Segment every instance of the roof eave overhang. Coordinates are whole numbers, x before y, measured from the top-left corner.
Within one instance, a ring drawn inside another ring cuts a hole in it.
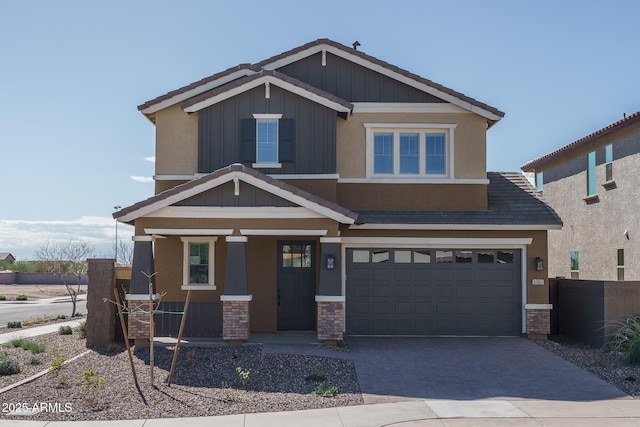
[[[309,199],[272,184],[240,170],[235,170],[211,179],[205,179],[201,184],[197,184],[178,192],[151,202],[136,209],[126,208],[121,211],[114,213],[113,216],[117,221],[122,223],[133,224],[136,219],[149,215],[161,209],[179,202],[188,198],[236,179],[247,183],[319,214],[323,216],[334,220],[343,224],[354,224],[358,215],[349,211],[345,213],[335,210]]]
[[[353,109],[353,105],[344,105],[283,80],[271,75],[264,75],[229,90],[192,104],[188,103],[182,107],[184,112],[193,113],[201,110],[205,108],[231,98],[239,94],[255,88],[267,83],[272,84],[290,92],[298,95],[339,112],[348,113]]]
[[[523,231],[528,230],[532,231],[549,230],[558,230],[562,229],[562,224],[419,224],[413,223],[409,224],[401,223],[367,223],[363,224],[354,224],[349,227],[350,229],[369,230],[458,230],[497,231]]]

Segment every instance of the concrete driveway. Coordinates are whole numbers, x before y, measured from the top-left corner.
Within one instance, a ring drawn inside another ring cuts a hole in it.
[[[350,351],[347,356],[354,360],[361,389],[366,403],[381,403],[417,399],[439,399],[470,400],[485,399],[518,400],[531,399],[573,401],[579,402],[612,399],[629,398],[625,393],[524,338],[464,338],[460,337],[444,338],[394,338],[348,337]]]

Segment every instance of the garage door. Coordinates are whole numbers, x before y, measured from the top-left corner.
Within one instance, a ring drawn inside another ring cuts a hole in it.
[[[346,250],[346,332],[350,335],[452,335],[475,336],[515,336],[521,333],[522,316],[520,251],[511,249],[504,250],[396,249],[366,249],[354,248]]]

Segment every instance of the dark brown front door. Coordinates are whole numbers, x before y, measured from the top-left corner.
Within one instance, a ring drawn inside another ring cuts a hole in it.
[[[315,330],[316,317],[315,298],[316,280],[315,241],[278,241],[278,288],[277,292],[278,316],[278,330],[284,331],[289,330]]]

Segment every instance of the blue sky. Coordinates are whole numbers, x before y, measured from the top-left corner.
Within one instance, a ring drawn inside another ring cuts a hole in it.
[[[97,246],[97,255],[109,255],[116,227],[111,217],[114,205],[128,206],[153,194],[154,126],[135,108],[145,101],[239,63],[253,63],[318,38],[329,38],[347,45],[359,39],[360,50],[503,110],[506,117],[488,132],[488,170],[518,170],[523,163],[573,141],[640,109],[640,85],[637,79],[640,2],[634,1],[387,1],[146,1],[113,1],[105,2],[4,0],[0,2],[0,242],[0,252],[8,251],[25,260],[47,239],[85,239]],[[128,238],[130,227],[120,226],[120,237]]]

